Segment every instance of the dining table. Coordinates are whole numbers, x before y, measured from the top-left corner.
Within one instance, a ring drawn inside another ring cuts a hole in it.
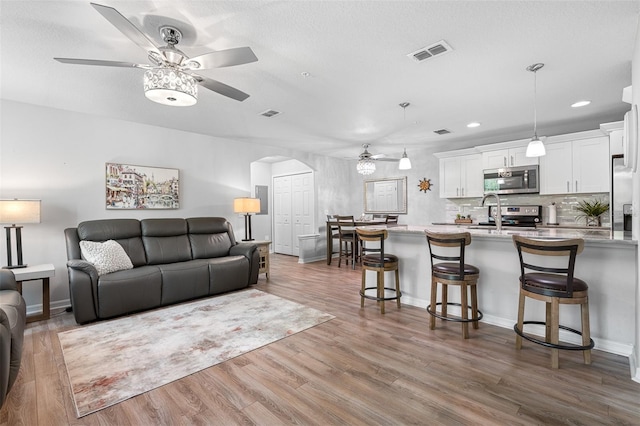
[[[337,221],[333,220],[328,220],[326,223],[326,238],[327,244],[326,255],[327,265],[331,264],[333,252],[333,232],[338,230]],[[358,220],[354,220],[354,224],[356,227],[361,226],[380,225],[386,223],[386,219],[382,218],[380,219]]]

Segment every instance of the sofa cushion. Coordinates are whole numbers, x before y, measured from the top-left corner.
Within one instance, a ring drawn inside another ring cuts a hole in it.
[[[194,260],[190,261],[163,265],[158,265],[162,275],[162,285],[161,304],[166,305],[200,297],[207,296],[209,291],[209,272],[207,260]]]
[[[147,263],[141,236],[141,230],[140,221],[133,219],[106,219],[81,222],[76,229],[80,240],[85,240],[102,242],[110,239],[118,242],[124,249],[134,266],[141,266]]]
[[[95,266],[99,276],[109,273],[133,268],[133,264],[123,248],[120,244],[113,240],[109,240],[102,242],[84,241],[79,242],[83,258]]]
[[[250,270],[249,260],[244,256],[227,256],[208,260],[210,280],[209,294],[213,295],[244,288],[248,286]]]
[[[142,238],[147,258],[147,263],[151,265],[166,264],[191,260],[191,249],[187,233],[187,225],[185,219],[143,219],[141,222]]]
[[[157,266],[142,266],[133,269],[120,271],[101,276],[98,282],[98,300],[97,309],[99,318],[108,318],[153,308],[160,306],[162,279],[161,272]]]
[[[219,257],[228,255],[230,249],[236,242],[232,240],[233,236],[231,231],[229,222],[224,218],[214,217],[209,218],[191,218],[187,219],[189,238],[191,244],[192,256],[195,259],[203,259]]]

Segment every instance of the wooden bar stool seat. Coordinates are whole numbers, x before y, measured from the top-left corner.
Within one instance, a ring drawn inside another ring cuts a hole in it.
[[[472,323],[474,329],[478,329],[478,324],[484,315],[478,310],[477,293],[477,283],[480,272],[478,268],[465,262],[465,247],[471,243],[471,236],[469,232],[457,233],[438,233],[426,231],[426,235],[429,247],[432,273],[430,303],[427,307],[427,312],[431,315],[430,322],[430,329],[435,329],[435,318],[447,321],[461,322],[462,335],[465,339],[469,337],[468,324]],[[448,302],[448,285],[455,285],[460,287],[461,297],[461,303]],[[448,306],[455,306],[460,307],[460,316],[454,316],[448,312]],[[437,302],[438,283],[442,284],[441,302]],[[471,307],[468,302],[468,291],[471,296]],[[434,259],[445,261],[434,264]],[[440,305],[440,312],[436,310]]]
[[[397,300],[397,308],[401,307],[400,299],[402,295],[400,290],[399,271],[398,264],[399,260],[397,256],[385,252],[384,247],[384,241],[388,235],[387,230],[374,230],[356,229],[358,238],[363,242],[378,243],[378,247],[374,248],[365,248],[365,252],[361,255],[362,271],[362,284],[360,293],[361,297],[361,308],[364,308],[364,298],[375,300],[380,303],[381,314],[385,314],[385,301],[393,300]],[[395,271],[395,288],[385,287],[384,273],[388,271]],[[376,286],[366,287],[366,271],[376,271]],[[376,296],[367,294],[367,290],[376,290]]]
[[[588,286],[586,282],[574,276],[575,263],[577,255],[583,251],[584,243],[583,239],[555,240],[537,240],[515,235],[512,238],[518,252],[521,272],[519,277],[520,287],[518,315],[517,323],[513,326],[516,333],[516,348],[521,350],[523,338],[534,343],[551,348],[552,368],[559,368],[559,350],[583,351],[583,359],[585,364],[591,364],[591,350],[594,346],[594,342],[590,337],[588,294]],[[580,305],[582,332],[559,324],[559,308],[561,304],[570,305]],[[545,321],[524,321],[525,301],[527,297],[544,302],[546,310]],[[559,340],[559,329],[561,329],[581,336],[581,345],[567,344],[561,344]],[[543,340],[524,333],[524,328],[526,324],[544,325],[545,329],[545,336]],[[542,265],[542,260],[541,256],[561,256],[566,257],[566,267]]]

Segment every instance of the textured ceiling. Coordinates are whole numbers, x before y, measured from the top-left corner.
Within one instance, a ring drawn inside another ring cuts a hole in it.
[[[371,143],[370,152],[398,156],[406,145],[408,152],[430,146],[445,149],[530,137],[533,129],[533,75],[524,68],[539,61],[546,65],[538,74],[538,134],[549,135],[597,128],[600,123],[621,120],[629,105],[621,101],[622,89],[631,84],[631,64],[639,11],[639,1],[183,1],[106,1],[101,3],[115,8],[161,46],[158,28],[166,23],[178,26],[185,35],[178,47],[190,56],[235,47],[250,46],[260,61],[244,65],[201,72],[252,95],[241,103],[201,89],[197,105],[183,108],[162,106],[146,99],[142,91],[142,70],[60,64],[53,57],[85,58],[148,63],[147,55],[84,1],[0,1],[1,96],[5,99],[269,145],[286,147],[340,157],[357,157],[363,143]],[[443,39],[454,51],[417,64],[405,55]],[[270,108],[283,112],[270,120],[258,114]],[[593,102],[585,108],[570,108],[570,104],[585,98]],[[441,137],[432,132],[443,127],[453,132]],[[465,125],[474,120],[483,125],[471,130]],[[400,102],[411,102],[404,115]]]

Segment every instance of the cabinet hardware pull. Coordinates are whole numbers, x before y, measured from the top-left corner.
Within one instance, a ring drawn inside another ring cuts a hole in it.
[[[505,157],[503,157],[503,165],[506,166],[507,166],[507,158]]]
[[[578,192],[578,182],[576,179],[575,186],[575,192]]]
[[[512,156],[510,157],[511,165],[512,166],[514,166],[514,157]]]
[[[567,192],[570,192],[570,183],[571,182],[567,181]]]

